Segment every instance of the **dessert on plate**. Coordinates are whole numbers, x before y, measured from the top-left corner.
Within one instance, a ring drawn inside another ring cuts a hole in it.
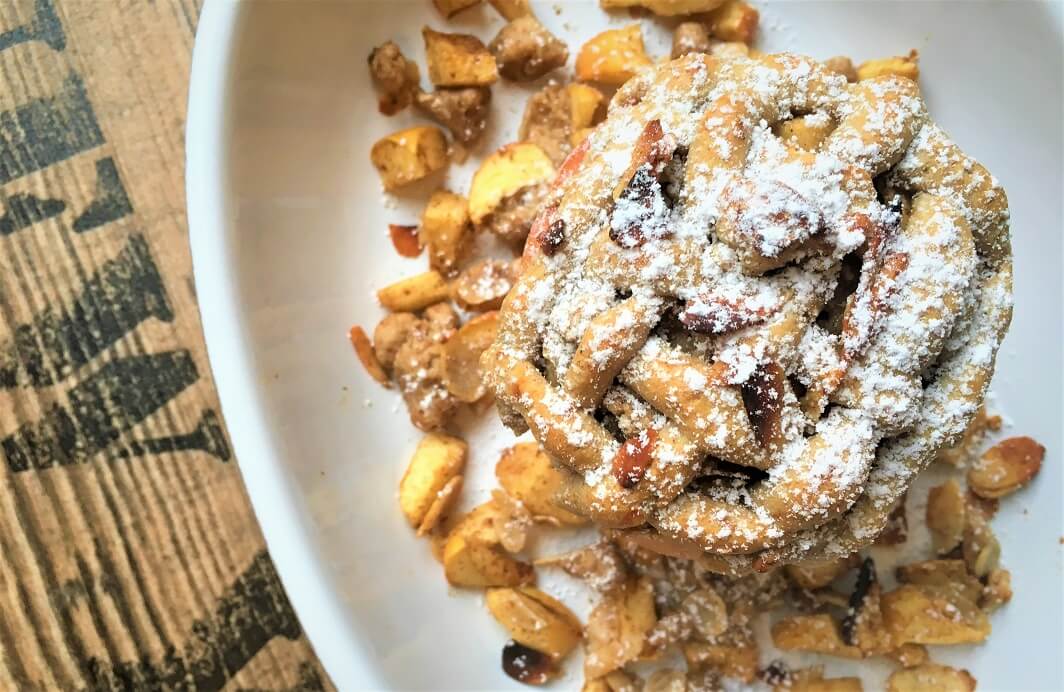
[[[1011,259],[1006,196],[986,169],[963,154],[931,119],[913,81],[888,75],[851,84],[813,59],[787,54],[723,60],[696,53],[641,73],[617,91],[606,119],[563,163],[525,246],[521,276],[502,305],[497,339],[483,357],[487,377],[505,422],[518,434],[528,428],[552,458],[568,467],[558,500],[601,526],[624,529],[647,548],[668,555],[702,559],[724,571],[764,570],[778,563],[845,556],[875,539],[915,474],[962,433],[981,404],[1011,312]],[[807,130],[801,145],[779,136],[784,123]]]
[[[1011,582],[990,524],[1000,499],[1027,485],[1040,470],[1045,448],[1026,436],[993,441],[1003,422],[983,406],[997,351],[1011,317],[1012,263],[1007,196],[987,169],[967,156],[932,119],[921,96],[917,53],[863,62],[761,52],[751,46],[760,13],[742,0],[600,0],[602,8],[663,16],[673,32],[672,53],[659,61],[647,54],[640,22],[596,34],[575,55],[573,80],[563,75],[570,51],[524,0],[488,0],[506,22],[493,41],[426,27],[422,32],[431,91],[422,90],[419,65],[390,40],[373,51],[368,64],[386,116],[411,107],[433,122],[399,130],[375,143],[369,155],[387,193],[427,186],[452,163],[478,156],[499,79],[532,86],[516,140],[482,157],[465,195],[438,184],[417,222],[388,228],[395,250],[405,258],[428,254],[429,269],[381,288],[377,297],[388,313],[370,336],[356,325],[350,337],[370,376],[400,393],[414,425],[425,433],[399,482],[399,508],[418,537],[426,537],[451,586],[483,591],[485,605],[511,638],[502,648],[502,670],[521,683],[542,684],[560,677],[569,653],[583,647],[584,692],[710,690],[760,681],[774,690],[861,691],[864,659],[883,658],[896,667],[884,683],[890,691],[975,689],[969,672],[932,662],[927,645],[979,643],[989,638],[991,613],[1011,599]],[[492,401],[506,427],[527,437],[503,451],[493,471],[499,486],[467,512],[458,512],[471,464],[459,413],[490,416]],[[594,597],[584,621],[535,583],[548,571],[576,577]],[[541,555],[533,535],[582,529],[592,534],[584,547],[561,555]],[[794,653],[849,659],[849,676],[835,678]],[[446,19],[478,4],[480,0],[433,0]],[[913,482],[933,461],[948,478],[932,487]],[[912,545],[909,521],[926,525],[930,545]]]

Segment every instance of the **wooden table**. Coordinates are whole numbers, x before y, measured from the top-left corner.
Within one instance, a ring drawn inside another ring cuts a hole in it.
[[[329,687],[275,573],[226,439],[201,335],[186,235],[183,138],[189,64],[200,0],[9,0],[0,3],[0,302],[0,689],[321,689]]]

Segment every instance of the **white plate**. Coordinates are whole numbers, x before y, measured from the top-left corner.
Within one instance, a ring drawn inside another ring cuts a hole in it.
[[[382,390],[364,375],[345,337],[353,322],[371,327],[381,315],[372,290],[424,266],[396,256],[386,237],[386,223],[416,221],[426,190],[394,200],[383,196],[367,152],[375,138],[416,121],[410,112],[391,119],[378,115],[365,63],[372,46],[392,37],[424,67],[419,27],[462,26],[488,40],[502,23],[484,6],[446,25],[427,2],[211,2],[204,7],[195,49],[187,136],[189,217],[196,281],[211,362],[235,449],[274,560],[314,647],[340,689],[516,689],[498,666],[504,634],[481,606],[479,595],[450,592],[424,541],[416,541],[397,511],[395,487],[418,436],[394,393]],[[800,3],[763,6],[763,47],[861,59],[920,49],[922,77],[931,111],[964,149],[988,166],[1007,188],[1013,213],[1017,310],[993,383],[999,407],[1012,418],[1015,433],[1030,434],[1048,446],[1047,464],[1035,486],[1010,499],[995,522],[1016,594],[1012,603],[993,617],[994,634],[984,647],[935,651],[935,658],[968,667],[985,690],[1064,689],[1062,669],[1061,353],[1062,7],[1027,3]],[[628,21],[624,14],[609,19],[592,2],[557,2],[539,7],[539,16],[573,48],[604,26]],[[486,495],[497,450],[510,442],[510,435],[492,421],[470,425],[473,466],[481,470],[465,494],[469,504]],[[498,87],[494,120],[484,150],[513,139],[527,89]],[[647,24],[649,47],[663,54],[668,34]],[[447,182],[464,191],[470,171],[456,168]],[[585,608],[571,585],[549,582]],[[564,682],[578,688],[578,672]]]

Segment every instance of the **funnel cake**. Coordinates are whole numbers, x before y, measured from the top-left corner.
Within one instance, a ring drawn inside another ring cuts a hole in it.
[[[530,431],[567,473],[557,502],[606,528],[621,530],[658,552],[697,559],[716,569],[735,573],[848,554],[874,540],[917,473],[961,434],[983,398],[1011,312],[1011,256],[1006,195],[985,168],[963,154],[929,117],[914,81],[890,76],[850,84],[808,57],[781,54],[733,61],[693,54],[646,71],[626,83],[613,98],[607,118],[562,165],[527,241],[521,278],[503,304],[497,340],[481,360],[504,422],[516,432]],[[822,132],[813,149],[777,137],[782,122]]]

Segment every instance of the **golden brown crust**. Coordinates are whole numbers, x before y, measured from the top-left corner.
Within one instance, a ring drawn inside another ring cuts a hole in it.
[[[785,54],[728,61],[695,53],[638,74],[616,92],[607,119],[563,163],[525,245],[522,276],[502,305],[498,340],[484,355],[485,371],[506,423],[518,430],[528,426],[547,452],[570,469],[559,496],[565,506],[605,526],[638,528],[674,554],[703,554],[722,570],[747,571],[785,562],[845,555],[874,540],[912,478],[942,446],[960,434],[981,401],[1010,312],[1011,270],[1006,196],[983,168],[963,155],[929,118],[913,81],[889,76],[852,84],[809,58]],[[818,323],[818,315],[832,297],[844,256],[858,257],[861,266],[835,332]],[[792,148],[771,130],[798,113],[824,131],[814,150]],[[611,473],[623,442],[606,422],[611,416],[631,440],[637,439],[647,460],[636,480]],[[901,196],[884,200],[872,182],[881,177]]]

